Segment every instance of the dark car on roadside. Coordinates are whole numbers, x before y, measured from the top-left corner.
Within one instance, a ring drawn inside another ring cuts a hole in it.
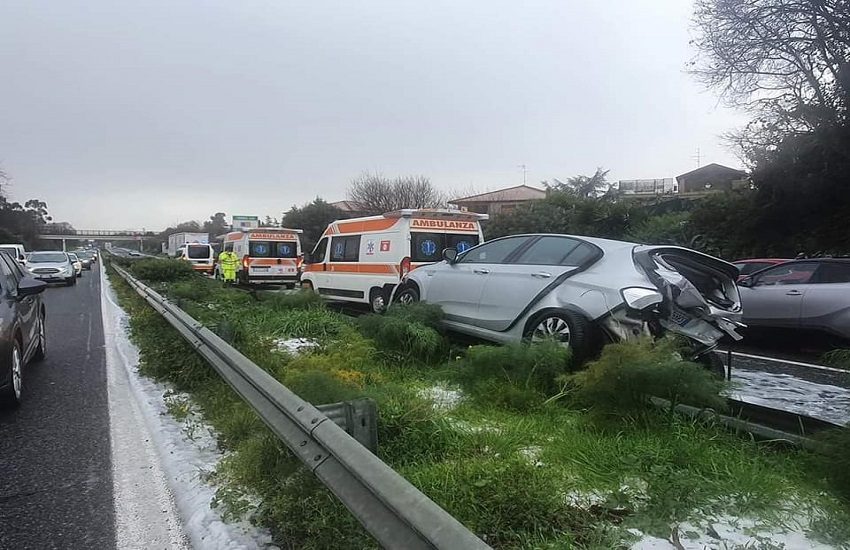
[[[25,394],[24,389],[26,366],[32,362],[43,360],[46,353],[46,311],[41,295],[47,284],[34,278],[27,272],[8,254],[0,253],[0,404],[7,406],[19,406]]]

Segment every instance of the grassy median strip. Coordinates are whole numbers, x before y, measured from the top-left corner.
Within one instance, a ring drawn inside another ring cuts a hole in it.
[[[210,327],[292,390],[316,405],[365,396],[376,399],[379,412],[379,457],[496,548],[614,548],[636,538],[631,529],[665,538],[681,523],[714,517],[751,516],[776,529],[802,511],[814,519],[807,525],[811,536],[834,544],[850,539],[848,496],[826,478],[813,455],[739,437],[719,428],[646,407],[643,386],[674,401],[717,406],[720,385],[699,368],[677,360],[672,344],[611,345],[589,369],[573,373],[567,353],[555,344],[498,347],[457,345],[434,328],[441,312],[426,306],[391,309],[389,314],[352,319],[328,309],[312,294],[251,294],[222,287],[220,283],[182,272],[170,264],[134,270],[197,319]],[[285,548],[369,548],[375,544],[326,489],[312,478],[248,408],[151,308],[117,277],[111,277],[119,299],[130,316],[131,335],[140,350],[140,371],[191,395],[192,405],[175,400],[174,414],[195,406],[214,428],[227,457],[212,477],[218,488],[218,502],[228,514],[250,516],[272,530],[276,543]],[[313,347],[299,353],[286,352],[285,341],[295,338],[308,338]]]

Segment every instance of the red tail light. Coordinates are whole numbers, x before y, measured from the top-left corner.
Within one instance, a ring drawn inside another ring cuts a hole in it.
[[[250,258],[248,255],[244,255],[242,259],[242,265],[244,269],[248,269],[249,267]]]
[[[296,259],[296,266],[297,270],[301,270],[303,263],[303,254],[302,256],[298,256]]]
[[[405,257],[400,263],[400,275],[402,278],[408,274],[411,270],[411,261],[410,257]]]

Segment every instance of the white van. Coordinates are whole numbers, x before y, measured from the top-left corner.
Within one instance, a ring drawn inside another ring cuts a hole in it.
[[[298,279],[302,256],[300,235],[303,231],[299,229],[273,228],[260,228],[231,232],[223,236],[223,251],[233,251],[240,260],[236,278],[242,284],[260,283],[283,284],[293,288]]]
[[[27,265],[26,255],[27,253],[23,244],[0,244],[0,251],[6,252],[11,256],[17,260],[19,264],[23,265]]]
[[[206,243],[195,242],[186,243],[178,247],[176,251],[176,258],[185,261],[189,262],[194,270],[212,275],[214,274],[215,266],[215,254],[212,246]]]
[[[306,259],[301,279],[303,288],[313,290],[330,299],[370,304],[373,311],[379,312],[385,309],[392,291],[406,273],[419,266],[440,261],[444,248],[454,248],[461,252],[484,241],[480,221],[488,219],[488,215],[450,210],[424,209],[406,209],[375,216],[335,221],[329,225],[310,256]]]

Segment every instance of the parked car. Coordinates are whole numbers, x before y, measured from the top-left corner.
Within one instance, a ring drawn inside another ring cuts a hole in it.
[[[46,353],[45,307],[39,294],[46,288],[46,284],[33,278],[8,254],[0,254],[0,292],[3,296],[0,300],[0,404],[15,406],[20,404],[24,395],[25,367],[31,362],[43,359]]]
[[[451,247],[443,251],[444,261],[415,269],[406,276],[394,294],[394,300],[405,303],[421,300],[443,306],[447,328],[497,342],[512,342],[553,338],[570,347],[575,356],[583,358],[595,352],[604,340],[617,341],[648,335],[658,336],[668,331],[687,337],[693,343],[693,357],[719,369],[716,354],[710,352],[726,333],[739,340],[736,330],[741,314],[741,304],[736,285],[737,269],[727,262],[689,249],[672,246],[649,246],[597,238],[550,234],[530,234],[499,238],[474,247],[461,254]]]
[[[790,261],[792,259],[764,258],[757,259],[745,259],[732,262],[739,270],[739,274],[738,281],[742,280],[751,274],[762,269]]]
[[[26,265],[27,262],[26,257],[27,253],[23,244],[0,244],[0,250],[8,253],[12,255],[12,257],[22,265]]]
[[[850,339],[850,260],[821,258],[791,261],[762,270],[752,274],[739,283],[744,313],[743,320],[748,326],[765,327],[811,329]]]
[[[28,268],[35,278],[49,283],[58,282],[64,282],[69,286],[76,284],[76,271],[69,257],[65,252],[51,251],[40,251],[30,253],[27,258],[28,260]]]
[[[76,277],[81,277],[83,268],[82,263],[78,256],[74,253],[68,253],[69,258],[74,268]]]

